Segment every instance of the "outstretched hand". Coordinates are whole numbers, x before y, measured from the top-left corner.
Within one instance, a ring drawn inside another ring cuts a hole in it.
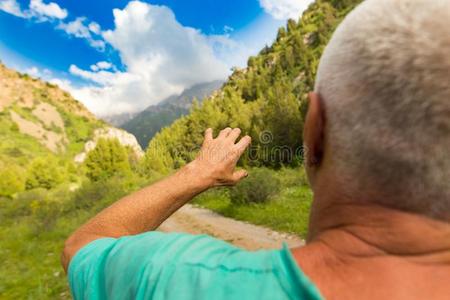
[[[226,186],[231,186],[236,184],[248,175],[247,171],[243,170],[236,170],[236,165],[241,156],[251,143],[251,139],[248,135],[237,141],[242,131],[238,128],[233,129],[229,128],[222,130],[216,138],[213,138],[213,130],[210,128],[205,131],[205,138],[201,149],[196,159],[191,164],[195,169],[198,175],[207,181],[209,187]]]

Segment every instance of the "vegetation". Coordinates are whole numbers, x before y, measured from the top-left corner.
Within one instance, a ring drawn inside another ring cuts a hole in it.
[[[103,122],[98,120],[77,101],[56,86],[41,81],[8,69],[0,63],[0,88],[7,101],[1,99],[0,104],[0,168],[13,168],[15,173],[28,174],[26,180],[28,189],[40,186],[35,175],[43,175],[47,171],[46,188],[53,188],[60,180],[70,182],[71,172],[55,172],[57,178],[51,179],[54,170],[62,168],[54,167],[55,163],[61,166],[69,164],[75,155],[83,151],[85,143],[91,138],[95,129],[105,126]],[[54,120],[62,119],[62,127],[53,122],[48,124],[47,119]],[[39,106],[43,106],[53,108],[48,111],[43,108],[44,113],[39,114]],[[47,160],[52,170],[39,170],[39,165],[47,169]],[[55,151],[51,146],[55,139],[59,150]],[[28,133],[23,133],[21,127],[28,127]],[[14,114],[19,116],[20,120],[13,118]],[[55,183],[48,182],[55,179]]]
[[[38,157],[29,165],[26,181],[26,189],[29,190],[39,188],[50,189],[54,188],[63,181],[63,170],[61,166],[59,166],[55,158],[51,157]]]
[[[112,178],[107,181],[96,183],[85,182],[76,192],[70,192],[66,186],[61,186],[54,190],[38,189],[28,191],[13,199],[0,199],[0,237],[0,259],[2,263],[0,270],[0,294],[2,299],[71,299],[65,275],[60,265],[60,255],[64,241],[71,232],[96,213],[119,198],[131,192],[144,183],[134,178],[126,180],[122,178]]]
[[[0,236],[0,259],[3,263],[0,269],[0,294],[2,299],[41,299],[70,298],[66,277],[61,268],[59,258],[65,240],[74,230],[88,219],[113,202],[137,189],[158,179],[159,177],[143,178],[135,174],[127,177],[113,177],[101,181],[93,182],[86,180],[76,191],[72,191],[64,184],[50,190],[40,188],[26,191],[11,199],[0,198]],[[281,185],[280,192],[265,203],[243,204],[236,204],[231,201],[229,190],[224,188],[210,191],[194,200],[195,204],[209,208],[224,215],[256,224],[268,226],[276,230],[296,233],[305,236],[311,198],[311,193],[301,170],[284,169],[279,171],[265,170],[265,174],[278,179]]]
[[[9,166],[0,170],[0,178],[2,179],[0,182],[0,196],[11,198],[16,194],[24,190],[25,184],[23,178],[23,174],[21,174],[21,170],[18,168],[13,166]]]
[[[241,182],[230,190],[230,199],[232,203],[238,205],[242,204],[261,203],[265,203],[269,201],[270,197],[275,196],[279,192],[280,186],[278,178],[275,177],[271,171],[267,169],[262,168],[260,169],[254,169],[249,173],[249,177]]]
[[[130,174],[131,169],[127,151],[125,147],[121,145],[117,139],[99,139],[94,150],[90,151],[87,156],[85,163],[87,171],[86,174],[89,179],[94,182],[108,179],[116,175],[120,175],[124,177]]]

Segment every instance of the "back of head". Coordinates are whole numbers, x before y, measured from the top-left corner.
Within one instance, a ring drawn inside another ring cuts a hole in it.
[[[316,89],[323,101],[326,113],[329,151],[337,173],[355,179],[356,189],[376,191],[377,198],[369,200],[380,204],[445,220],[450,220],[450,0],[366,0],[347,17],[336,31],[323,56],[319,67]]]

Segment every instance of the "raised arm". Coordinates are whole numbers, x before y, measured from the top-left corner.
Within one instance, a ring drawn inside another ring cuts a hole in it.
[[[235,171],[236,163],[251,142],[251,138],[247,136],[236,142],[241,133],[240,129],[225,128],[214,140],[212,129],[206,130],[204,142],[197,158],[173,175],[120,200],[104,210],[78,229],[67,239],[62,256],[62,263],[65,270],[78,250],[87,244],[97,239],[108,237],[118,238],[124,236],[134,235],[155,229],[177,210],[197,195],[212,187],[234,185],[248,175],[245,170]]]

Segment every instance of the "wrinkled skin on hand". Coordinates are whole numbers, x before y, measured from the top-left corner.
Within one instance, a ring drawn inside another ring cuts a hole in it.
[[[205,138],[201,149],[196,159],[191,163],[191,167],[202,177],[207,181],[209,187],[228,186],[232,186],[236,184],[248,175],[247,171],[243,170],[236,170],[236,164],[242,155],[251,143],[251,139],[248,135],[237,141],[242,131],[238,128],[227,128],[221,131],[217,137],[213,139],[213,130],[209,128],[205,133]]]

